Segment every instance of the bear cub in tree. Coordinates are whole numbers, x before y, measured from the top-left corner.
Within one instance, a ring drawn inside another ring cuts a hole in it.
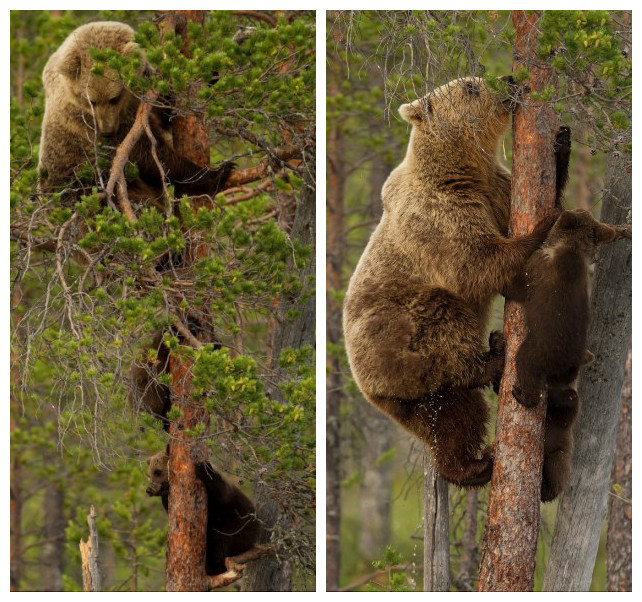
[[[347,351],[353,375],[364,397],[430,446],[437,471],[447,481],[462,486],[480,486],[491,480],[492,449],[483,449],[488,411],[482,388],[499,381],[504,367],[504,342],[501,333],[491,333],[489,351],[484,347],[491,301],[495,295],[504,292],[548,234],[556,217],[544,218],[529,235],[507,238],[510,207],[510,174],[497,160],[499,144],[509,125],[515,95],[494,93],[481,78],[468,77],[450,82],[422,98],[400,107],[399,113],[412,127],[405,160],[390,174],[382,190],[383,215],[362,256],[350,282],[344,306],[344,330]],[[558,168],[558,198],[568,173],[568,149],[564,130],[560,132],[556,149]],[[511,77],[504,79],[513,87]]]
[[[523,302],[528,333],[516,356],[518,383],[513,390],[514,398],[526,407],[535,407],[548,391],[541,501],[551,501],[562,492],[568,480],[573,446],[572,427],[580,408],[576,385],[579,369],[594,359],[593,354],[586,349],[590,314],[590,292],[592,267],[599,245],[611,242],[617,239],[631,236],[631,228],[599,223],[587,210],[577,210],[563,213],[551,231],[542,247],[529,259],[524,272],[514,283],[510,298]]]
[[[208,463],[196,464],[196,474],[203,482],[207,490],[208,506],[206,553],[206,573],[210,576],[226,572],[225,558],[236,556],[252,548],[259,537],[259,523],[256,517],[254,505],[240,489],[229,483]],[[169,488],[168,465],[169,455],[165,452],[161,452],[147,459],[149,474],[149,484],[146,491],[149,496],[160,496],[164,509],[168,511]]]
[[[124,85],[115,70],[106,67],[102,75],[92,74],[93,60],[90,55],[90,48],[102,50],[113,49],[128,57],[138,49],[132,28],[121,22],[94,22],[82,26],[73,31],[48,61],[43,72],[45,107],[40,145],[39,175],[41,189],[46,192],[54,191],[67,184],[82,165],[89,161],[96,173],[90,187],[100,180],[96,154],[100,153],[98,141],[108,141],[110,147],[117,147],[124,139],[134,122],[139,101]],[[156,152],[170,183],[175,185],[175,196],[205,194],[214,195],[223,189],[233,165],[229,162],[216,169],[204,168],[177,154],[164,137],[168,122],[160,108],[154,107],[150,116],[150,127],[156,142]],[[138,168],[139,178],[128,186],[129,199],[152,202],[161,197],[163,189],[160,171],[153,157],[151,144],[147,135],[142,135],[128,157]],[[150,73],[151,69],[142,56],[142,73]]]

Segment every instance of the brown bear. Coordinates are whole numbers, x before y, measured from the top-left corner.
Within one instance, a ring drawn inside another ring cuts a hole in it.
[[[344,306],[344,334],[349,361],[356,382],[367,399],[425,442],[431,449],[437,472],[447,481],[462,486],[479,486],[489,481],[493,469],[490,449],[482,450],[489,412],[481,389],[501,379],[504,361],[502,333],[491,333],[489,351],[483,348],[491,300],[509,285],[547,235],[556,218],[549,215],[528,235],[507,239],[510,204],[510,174],[497,160],[499,143],[510,122],[513,98],[492,92],[482,79],[469,77],[450,82],[418,100],[400,107],[399,113],[413,126],[405,159],[389,176],[382,190],[383,215],[366,248],[349,283]],[[558,198],[566,178],[568,159],[566,131],[559,132],[556,150],[559,162]]]
[[[112,150],[121,143],[133,124],[139,101],[124,85],[114,70],[106,67],[102,75],[92,74],[93,60],[90,55],[91,48],[116,50],[127,57],[138,49],[132,28],[121,22],[94,22],[82,26],[73,31],[48,61],[43,72],[45,107],[40,145],[39,175],[41,189],[45,192],[54,191],[69,183],[82,165],[89,161],[95,172],[89,187],[106,182],[105,174],[100,173],[97,154],[101,153],[99,142],[108,142]],[[163,119],[160,109],[154,108],[150,118],[151,131],[156,141],[156,152],[166,176],[175,187],[176,195],[216,194],[223,189],[233,164],[228,162],[217,169],[204,168],[177,154],[164,138]],[[136,199],[149,198],[150,202],[162,194],[161,174],[153,157],[149,138],[144,134],[130,153],[129,160],[138,167],[139,178],[130,185],[130,198]],[[141,70],[146,71],[150,69],[143,57]]]
[[[149,349],[156,351],[153,360],[149,360],[147,347],[143,350],[145,355],[132,363],[130,370],[130,380],[131,388],[128,395],[129,403],[135,411],[145,411],[160,419],[165,431],[169,431],[169,421],[166,416],[171,407],[171,392],[168,386],[159,382],[158,377],[162,374],[169,372],[169,350],[163,341],[163,333],[157,333]]]
[[[511,298],[523,303],[528,333],[516,356],[518,383],[513,390],[514,398],[526,407],[535,407],[548,393],[541,495],[542,501],[551,501],[561,493],[568,481],[573,443],[572,427],[580,408],[576,385],[579,369],[594,359],[592,353],[586,349],[590,314],[590,291],[592,267],[599,245],[632,235],[630,228],[601,224],[586,210],[577,210],[562,214],[540,249],[531,256],[523,271],[512,285]]]
[[[225,558],[237,556],[252,548],[259,538],[259,522],[256,517],[254,505],[240,489],[229,483],[208,463],[198,463],[196,467],[196,474],[203,482],[207,491],[208,505],[206,553],[206,575],[217,575],[226,572]],[[161,452],[147,459],[150,480],[146,491],[149,496],[160,496],[164,509],[168,512],[169,489],[168,466],[169,457],[167,452]]]

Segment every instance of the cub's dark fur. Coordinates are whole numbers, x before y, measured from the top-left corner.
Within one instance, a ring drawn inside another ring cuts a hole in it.
[[[523,302],[528,333],[517,354],[516,360],[519,384],[512,390],[516,400],[528,407],[533,407],[548,393],[541,500],[546,501],[554,500],[564,488],[568,480],[573,443],[572,426],[579,412],[580,401],[575,387],[580,367],[593,360],[593,355],[586,350],[588,329],[590,318],[590,287],[591,265],[594,261],[599,245],[631,235],[631,229],[599,223],[588,211],[578,210],[563,213],[549,234],[541,249],[535,252],[527,262],[524,274],[514,283],[511,298]]]
[[[196,474],[206,486],[208,503],[206,554],[206,575],[216,575],[226,572],[225,558],[236,556],[252,548],[259,536],[259,523],[256,518],[254,505],[241,490],[228,482],[208,463],[196,464]],[[147,459],[150,480],[147,489],[148,496],[160,496],[164,509],[168,511],[169,490],[168,463],[169,457],[166,452],[161,452]]]
[[[506,289],[545,239],[555,218],[544,219],[529,235],[507,238],[510,207],[510,174],[497,160],[499,144],[510,123],[511,99],[494,93],[479,78],[464,78],[449,83],[400,109],[401,116],[413,126],[405,160],[391,173],[382,190],[383,216],[368,244],[351,279],[344,306],[344,333],[352,374],[366,398],[430,446],[438,473],[445,479],[460,486],[480,486],[489,481],[492,473],[492,451],[483,447],[489,411],[481,389],[499,380],[504,368],[504,344],[500,332],[491,334],[490,350],[484,349],[491,299]],[[559,174],[558,197],[569,165],[563,134],[558,139]]]

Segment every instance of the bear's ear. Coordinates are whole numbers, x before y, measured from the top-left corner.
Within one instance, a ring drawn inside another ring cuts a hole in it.
[[[595,229],[595,241],[597,245],[607,243],[612,241],[616,238],[617,232],[614,228],[608,225],[604,224],[596,224]]]
[[[120,53],[126,56],[130,56],[133,52],[139,48],[138,44],[132,41],[129,41],[120,47],[119,50]]]
[[[579,226],[580,220],[577,214],[572,211],[564,211],[557,221],[556,224],[557,227],[563,229],[568,229],[568,230],[577,228]]]
[[[423,118],[421,102],[419,99],[413,102],[401,105],[399,109],[399,113],[402,118],[406,121],[412,124],[417,124],[422,122]]]
[[[152,458],[153,457],[148,457],[146,460],[147,465],[149,466],[151,464]]]
[[[61,74],[72,79],[76,79],[81,68],[81,57],[76,49],[70,48],[60,59],[58,70]]]

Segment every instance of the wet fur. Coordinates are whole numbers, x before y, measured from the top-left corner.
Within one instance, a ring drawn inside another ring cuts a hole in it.
[[[541,249],[535,252],[527,263],[523,277],[513,289],[513,297],[523,303],[528,333],[516,356],[518,380],[513,392],[517,401],[528,407],[534,407],[548,393],[541,500],[550,502],[562,492],[568,480],[573,444],[572,427],[580,409],[580,401],[575,388],[580,367],[593,360],[593,355],[586,350],[590,313],[591,264],[595,261],[598,246],[632,234],[630,229],[599,223],[588,211],[578,210],[564,213],[553,228]]]
[[[489,481],[492,473],[492,450],[483,448],[488,411],[481,388],[497,382],[503,373],[504,349],[501,333],[492,333],[490,351],[485,342],[491,299],[507,288],[545,238],[556,219],[547,217],[528,235],[507,239],[510,204],[510,174],[497,160],[498,145],[511,120],[507,100],[491,93],[479,78],[459,79],[400,109],[401,116],[413,126],[405,160],[391,173],[382,190],[383,216],[369,242],[350,281],[344,307],[344,334],[353,376],[366,398],[430,446],[439,475],[460,486],[479,486]]]
[[[138,99],[125,88],[114,71],[106,68],[103,77],[91,74],[92,60],[89,53],[90,47],[116,50],[128,56],[138,49],[133,40],[134,31],[127,25],[117,22],[95,22],[76,28],[50,58],[43,72],[43,82],[46,102],[41,135],[39,171],[41,189],[45,192],[57,190],[69,182],[80,167],[88,161],[94,166],[95,179],[88,183],[79,180],[71,186],[92,187],[99,181],[96,163],[96,148],[99,142],[106,142],[112,151],[121,143],[133,124],[139,103]],[[156,149],[169,182],[175,185],[175,196],[203,194],[214,195],[222,189],[234,164],[228,163],[217,169],[203,168],[176,153],[165,139],[167,121],[161,109],[153,108],[150,120],[150,126],[157,143]],[[130,154],[129,160],[139,168],[139,178],[129,186],[129,199],[156,203],[162,194],[161,174],[151,154],[151,144],[147,136],[143,135]],[[103,184],[107,181],[108,174],[103,174]],[[143,58],[143,70],[149,69]]]
[[[237,487],[229,483],[208,463],[196,464],[196,475],[204,484],[207,491],[208,506],[206,554],[206,575],[216,575],[226,572],[225,558],[236,556],[250,549],[258,539],[259,523],[255,515],[255,508],[249,498]],[[151,496],[160,496],[164,509],[168,511],[169,490],[168,467],[169,456],[164,451],[147,459],[150,480],[146,493]]]

